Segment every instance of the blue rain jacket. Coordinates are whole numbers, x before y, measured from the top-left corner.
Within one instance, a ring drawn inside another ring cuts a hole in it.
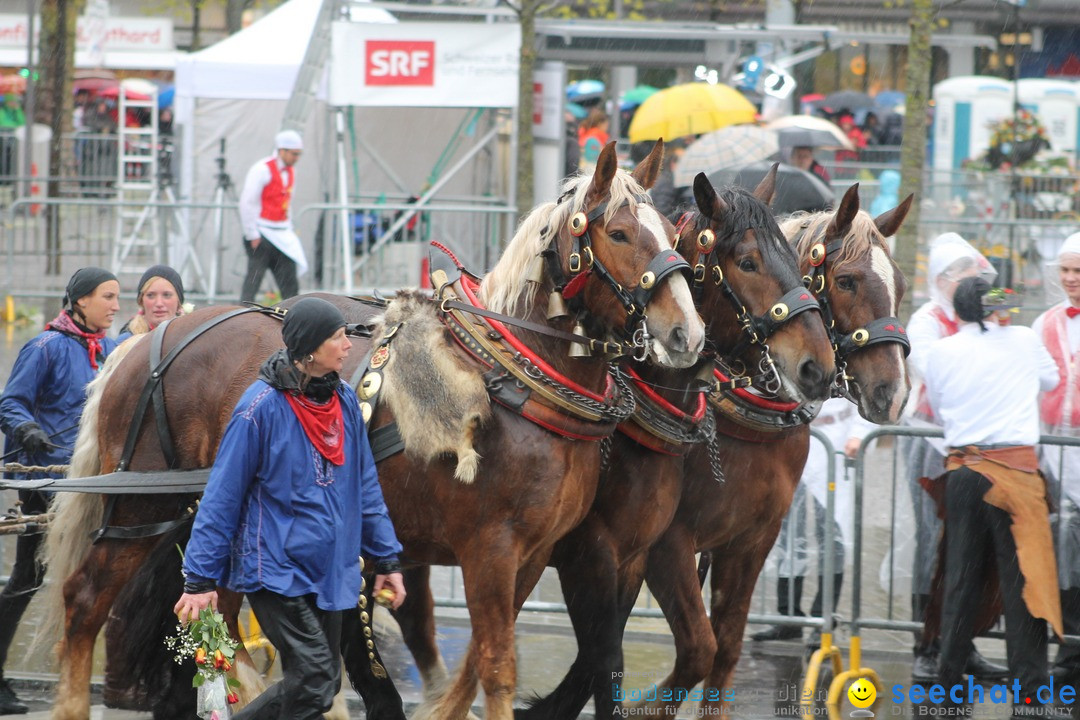
[[[86,397],[86,386],[97,374],[89,362],[88,350],[77,339],[57,331],[47,330],[31,340],[21,349],[0,399],[0,429],[5,435],[4,453],[15,450],[14,430],[26,422],[37,422],[48,436],[76,424],[80,420]],[[69,462],[77,434],[77,428],[72,428],[50,440],[61,448],[33,458],[22,452],[9,460],[26,464],[65,464]],[[116,342],[106,337],[100,341],[103,354],[107,356],[116,346]],[[30,474],[30,477],[47,477],[43,474]]]
[[[266,589],[291,598],[313,593],[319,608],[332,611],[356,607],[361,581],[358,557],[362,555],[369,568],[372,560],[395,559],[401,550],[385,505],[356,396],[344,382],[338,389],[346,434],[345,463],[339,467],[329,462],[313,447],[283,393],[258,379],[243,394],[225,431],[198,511],[185,555],[184,570],[189,581],[213,581],[238,593]]]

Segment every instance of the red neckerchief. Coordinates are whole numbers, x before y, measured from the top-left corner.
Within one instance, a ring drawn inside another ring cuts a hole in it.
[[[343,465],[345,460],[343,416],[339,398],[336,392],[326,404],[318,404],[298,393],[286,392],[285,395],[294,413],[300,422],[305,434],[321,455],[333,464],[339,466]]]
[[[62,311],[55,319],[46,325],[44,329],[60,332],[84,340],[89,354],[89,360],[91,367],[95,370],[99,369],[97,358],[104,355],[101,343],[105,336],[104,330],[95,333],[91,333],[79,327],[66,311]]]

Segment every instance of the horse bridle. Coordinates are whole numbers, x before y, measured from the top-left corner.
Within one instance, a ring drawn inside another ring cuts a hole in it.
[[[910,353],[910,343],[905,329],[897,317],[891,316],[878,318],[848,333],[841,333],[836,327],[835,317],[826,292],[827,263],[831,254],[834,258],[843,246],[843,238],[837,238],[828,243],[814,242],[809,251],[810,272],[802,278],[807,288],[818,297],[825,326],[835,354],[837,371],[833,392],[834,397],[849,397],[852,378],[846,371],[847,359],[857,351],[888,342],[900,344],[905,357]]]
[[[752,315],[724,274],[716,250],[718,243],[712,228],[704,228],[698,232],[695,240],[699,255],[693,270],[691,289],[696,304],[700,304],[707,280],[718,286],[733,308],[742,330],[742,340],[723,357],[717,355],[715,362],[730,380],[724,387],[750,387],[755,383],[763,384],[767,392],[774,393],[780,389],[780,377],[770,353],[768,338],[800,314],[812,310],[821,310],[819,302],[807,288],[798,286],[788,291],[762,315]],[[741,360],[732,360],[754,345],[761,346],[762,353],[758,376],[748,376]],[[679,221],[676,240],[677,246],[692,218],[693,213],[686,213]],[[732,237],[741,231],[732,231],[724,239]]]
[[[634,346],[644,351],[634,359],[644,360],[647,353],[649,336],[645,327],[646,316],[645,309],[664,279],[675,271],[684,272],[689,280],[690,266],[675,250],[662,250],[651,259],[636,288],[629,290],[620,284],[592,250],[591,225],[606,212],[609,204],[606,200],[588,213],[580,211],[573,214],[568,221],[568,230],[571,236],[571,251],[568,258],[569,277],[564,271],[557,240],[558,234],[553,234],[551,244],[542,252],[547,264],[547,270],[557,292],[566,300],[572,302],[578,296],[590,274],[595,273],[613,292],[628,314],[622,333],[633,339]],[[633,199],[639,203],[652,205],[651,199],[645,194],[636,194]],[[618,209],[629,205],[631,201],[624,201]],[[569,195],[564,195],[558,202],[563,202]]]

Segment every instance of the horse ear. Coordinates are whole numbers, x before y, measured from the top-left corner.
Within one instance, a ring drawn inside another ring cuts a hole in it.
[[[653,187],[660,173],[662,162],[664,155],[664,143],[662,138],[657,141],[649,155],[633,170],[632,176],[643,188],[647,190]]]
[[[845,193],[827,229],[827,237],[833,238],[845,236],[850,229],[851,225],[859,210],[859,184],[855,182]]]
[[[776,179],[779,163],[774,163],[769,171],[753,192],[754,197],[760,200],[766,205],[771,205],[776,189]]]
[[[895,235],[902,225],[910,209],[913,202],[914,194],[909,194],[898,206],[881,214],[874,220],[875,224],[882,236],[887,238]]]
[[[618,168],[615,149],[616,143],[612,141],[606,145],[600,153],[596,165],[592,181],[588,193],[589,200],[597,201],[608,196],[610,191],[610,186]]]
[[[727,204],[720,198],[708,177],[703,173],[699,173],[695,176],[693,188],[695,200],[699,210],[702,214],[714,220],[720,220],[723,215],[729,211]]]

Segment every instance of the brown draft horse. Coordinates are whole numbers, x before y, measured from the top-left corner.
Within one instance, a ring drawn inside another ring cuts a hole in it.
[[[728,420],[718,421],[721,462],[726,474],[726,483],[687,482],[672,524],[649,552],[645,577],[673,631],[677,655],[674,668],[657,690],[657,700],[646,703],[647,710],[673,716],[687,692],[704,679],[706,688],[730,687],[738,658],[754,586],[789,506],[809,450],[809,427],[802,425],[773,434],[750,433]],[[859,209],[858,188],[849,189],[835,212],[793,218],[781,226],[796,245],[803,272],[812,277],[815,267],[823,268],[821,297],[828,305],[842,349],[857,330],[892,325],[907,283],[889,254],[885,238],[895,234],[910,207],[912,197],[875,219]],[[857,403],[862,416],[875,423],[896,423],[910,390],[901,342],[886,341],[858,346],[842,360],[849,376],[846,393]],[[712,553],[711,610],[706,615],[694,559],[695,551]],[[710,461],[704,448],[695,448],[686,460],[686,477],[706,476]],[[702,708],[723,712],[724,692],[704,693]]]
[[[513,626],[516,612],[542,572],[555,542],[581,521],[594,496],[601,460],[599,443],[566,440],[497,405],[474,440],[482,459],[474,483],[455,480],[453,457],[418,464],[405,452],[380,464],[380,481],[408,562],[461,564],[474,631],[468,655],[449,691],[421,711],[423,717],[465,718],[480,681],[486,694],[486,718],[509,720],[516,681]],[[566,330],[580,319],[596,337],[623,329],[627,313],[615,294],[641,285],[653,259],[670,250],[675,229],[640,197],[658,176],[662,144],[631,174],[617,169],[613,143],[602,151],[594,175],[571,179],[561,202],[542,205],[531,212],[480,289],[488,308]],[[101,500],[93,495],[62,496],[47,556],[53,571],[64,573],[59,688],[52,716],[60,720],[80,720],[88,716],[90,667],[94,642],[116,596],[157,540],[105,540],[86,548],[87,532],[102,522]],[[218,326],[188,345],[162,383],[180,468],[208,467],[237,398],[252,381],[262,360],[281,345],[279,324],[261,315],[250,313]],[[149,341],[135,341],[126,358],[113,365],[87,406],[76,452],[83,446],[83,471],[108,473],[116,466],[140,388],[149,374]],[[589,229],[597,266],[607,267],[609,280],[589,272],[583,281],[581,316],[549,323],[535,296],[556,289],[548,272],[539,284],[527,282],[534,259],[550,247],[556,250],[563,274],[568,272],[571,220],[580,213],[593,214]],[[704,338],[704,326],[695,312],[686,279],[671,273],[652,292],[646,323],[656,360],[681,368],[695,363]],[[565,343],[524,329],[517,336],[558,373],[595,393],[607,386],[609,364],[604,358],[567,358]],[[119,495],[111,524],[122,526],[175,519],[191,497]],[[153,420],[138,418],[141,426],[131,470],[166,469]],[[174,321],[165,332],[164,353],[206,319],[226,311],[210,307]],[[336,301],[351,322],[370,322],[372,308],[340,297]],[[446,350],[463,366],[471,362],[445,333]],[[384,404],[371,420],[374,429],[393,420]],[[364,356],[370,343],[359,342],[352,352],[354,363]],[[231,623],[240,604],[234,597],[226,601]]]

